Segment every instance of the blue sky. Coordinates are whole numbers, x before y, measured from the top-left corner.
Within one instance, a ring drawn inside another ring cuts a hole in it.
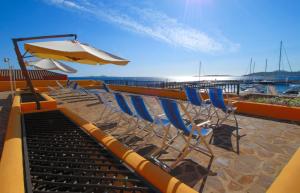
[[[268,70],[276,70],[278,65],[279,41],[283,40],[293,70],[300,70],[300,1],[294,0],[245,0],[241,1],[235,0],[116,0],[24,0],[20,1],[2,0],[0,11],[0,47],[1,67],[3,67],[2,57],[10,57],[13,63],[17,65],[14,52],[12,47],[11,38],[16,37],[70,33],[78,33],[79,40],[132,61],[127,66],[121,67],[112,65],[94,66],[89,66],[77,64],[70,64],[79,71],[76,76],[100,75],[123,76],[192,76],[198,74],[198,63],[202,61],[202,74],[223,74],[240,75],[249,72],[249,64],[251,56],[256,63],[254,71],[263,71],[266,57],[269,61]],[[284,68],[288,69],[287,62],[284,62]]]

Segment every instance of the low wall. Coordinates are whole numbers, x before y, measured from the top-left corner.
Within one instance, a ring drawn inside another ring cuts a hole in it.
[[[42,92],[48,91],[48,86],[56,87],[58,86],[56,82],[56,80],[32,80],[33,86],[37,88]],[[102,85],[100,81],[88,80],[78,80],[74,81],[77,82],[81,87],[90,88],[98,88]],[[5,91],[10,91],[11,87],[10,86],[10,82],[8,81],[0,81],[0,92]],[[27,84],[26,81],[16,81],[16,88],[25,89]],[[67,80],[58,80],[62,85],[66,85]]]
[[[153,96],[156,96],[168,98],[179,100],[187,100],[186,97],[185,92],[180,90],[170,89],[157,88],[139,87],[124,86],[118,85],[109,85],[109,88],[116,91],[126,92],[138,94]],[[226,97],[232,98],[236,98],[238,96],[234,94],[229,93],[231,94],[226,94]],[[203,99],[208,99],[208,97],[207,93],[202,92],[201,95]]]
[[[186,100],[186,97],[184,92],[182,91],[170,89],[155,88],[141,87],[122,86],[120,85],[109,85],[109,88],[116,91],[126,92],[130,93],[146,95],[155,96],[157,96],[169,98],[182,100]]]
[[[41,93],[41,96],[46,100],[44,101],[40,101],[40,109],[42,110],[44,110],[49,109],[47,110],[55,109],[57,108],[57,104],[56,100],[55,100],[46,94],[45,93]],[[24,103],[21,103],[21,111],[22,113],[35,111],[37,109],[37,105],[36,102],[28,102]]]
[[[23,166],[22,147],[21,124],[20,96],[15,96],[11,110],[8,123],[3,149],[0,165],[0,192],[7,193],[25,193],[24,179]]]
[[[238,101],[234,104],[237,108],[237,112],[240,113],[251,115],[264,117],[276,119],[300,122],[300,107],[292,107],[280,105],[268,104],[263,103],[259,103],[244,101]]]
[[[51,109],[49,110],[57,108],[57,104],[56,100],[55,100],[51,97],[45,93],[41,93],[41,92],[39,89],[35,88],[35,91],[41,95],[45,100],[46,101],[40,101],[40,110]],[[37,108],[36,102],[22,102],[21,98],[21,94],[25,92],[27,92],[18,88],[16,91],[16,96],[19,96],[20,98],[20,105],[21,111],[22,113],[29,112],[36,110]]]
[[[278,176],[274,181],[267,191],[267,193],[299,193],[300,191],[300,182],[299,184],[300,174],[300,148],[299,148],[286,165],[282,170]]]

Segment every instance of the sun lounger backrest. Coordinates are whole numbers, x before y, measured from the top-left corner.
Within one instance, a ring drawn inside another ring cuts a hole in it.
[[[78,85],[77,81],[76,83],[75,81],[74,84],[72,88],[75,90],[77,89]]]
[[[223,90],[220,88],[210,88],[209,91],[209,97],[211,102],[215,107],[224,110],[222,111],[226,111],[227,109],[227,108],[224,101],[223,94]]]
[[[118,105],[123,112],[131,116],[133,115],[133,114],[124,97],[121,93],[114,93],[114,96],[116,100]]]
[[[103,83],[103,88],[106,92],[110,92],[110,91],[107,85],[103,82],[102,85]]]
[[[130,95],[130,98],[133,106],[137,114],[143,119],[152,123],[154,122],[154,121],[148,110],[142,97],[137,95]]]
[[[69,87],[72,82],[68,79],[66,83],[66,87]]]
[[[180,129],[184,131],[186,133],[190,132],[189,131],[185,125],[185,124],[181,116],[180,111],[178,107],[177,102],[173,100],[164,98],[159,98],[162,108],[165,114],[169,120],[172,124],[174,126],[178,129]]]
[[[56,84],[62,89],[64,89],[64,87],[60,82],[56,80]]]
[[[183,88],[185,89],[185,93],[187,98],[191,103],[192,104],[197,106],[201,106],[202,102],[202,100],[197,89],[188,87]]]

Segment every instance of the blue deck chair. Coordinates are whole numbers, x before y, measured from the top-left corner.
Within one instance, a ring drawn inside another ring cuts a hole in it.
[[[117,122],[119,127],[122,120],[126,122],[124,123],[127,123],[127,128],[125,131],[118,135],[119,136],[123,139],[124,136],[128,136],[134,131],[138,128],[139,118],[138,120],[136,114],[132,111],[125,98],[122,94],[118,92],[114,92],[113,94],[117,104],[119,108],[121,113],[119,113],[119,118]],[[125,142],[124,140],[121,142]]]
[[[106,83],[103,82],[102,84],[103,90],[105,90],[107,92],[111,92]]]
[[[56,81],[56,83],[58,87],[59,88],[53,88],[55,87],[48,86],[49,94],[54,95],[58,94],[62,94],[64,90],[65,91],[70,91],[70,88],[73,83],[72,81],[68,80],[66,84],[66,86],[64,86],[58,81]]]
[[[213,153],[211,149],[205,140],[205,139],[213,130],[207,127],[206,127],[211,122],[208,120],[198,124],[195,124],[192,117],[185,107],[182,102],[164,98],[158,98],[158,102],[159,102],[166,116],[174,127],[179,131],[179,136],[181,136],[185,142],[184,148],[179,149],[171,144],[163,140],[162,145],[160,148],[153,156],[156,161],[158,160],[156,154],[170,147],[171,148],[180,153],[175,160],[175,162],[170,165],[169,168],[172,169],[181,161],[193,150],[201,152],[208,156],[213,157]],[[189,123],[185,121],[180,113],[180,110],[177,103],[179,104],[185,115],[188,119]],[[204,145],[205,149],[199,146],[200,142]],[[195,141],[193,144],[193,139]]]
[[[66,87],[69,87],[72,82],[71,80],[70,82],[69,78],[66,83]]]
[[[80,96],[85,95],[89,95],[89,92],[85,89],[81,87],[80,86],[77,82],[74,82],[72,86],[71,84],[70,87],[69,86],[71,93],[76,94]]]
[[[207,117],[210,117],[210,114],[211,104],[209,100],[203,100],[200,93],[197,89],[189,87],[185,87],[184,90],[189,103],[192,104],[192,108],[195,114],[194,119],[199,117],[202,113],[203,115],[203,111],[206,111],[207,113]]]
[[[134,108],[137,115],[141,120],[141,121],[145,123],[144,129],[145,127],[145,129],[149,127],[153,129],[151,130],[156,136],[161,138],[162,136],[155,131],[154,127],[157,126],[165,132],[170,128],[167,127],[170,127],[170,122],[166,118],[161,115],[156,115],[155,113],[151,112],[151,109],[150,109],[148,104],[147,106],[142,96],[136,95],[129,95],[131,100],[132,105]]]
[[[91,94],[95,95],[99,102],[103,105],[103,109],[99,113],[99,118],[93,122],[95,123],[95,124],[100,122],[103,123],[110,123],[114,122],[115,119],[114,119],[113,115],[120,112],[120,111],[116,106],[113,101],[108,98],[106,93],[105,95],[103,94],[105,93],[94,90],[92,90],[88,92],[92,93]],[[109,94],[111,94],[110,92]]]
[[[236,117],[235,112],[237,108],[233,106],[233,103],[231,103],[225,104],[224,98],[223,95],[223,90],[220,88],[210,88],[209,91],[209,97],[211,102],[215,109],[215,111],[216,112],[212,113],[217,115],[217,123],[216,125],[218,126],[228,119],[231,116],[235,117],[234,118],[235,123],[236,127],[236,136],[235,134],[237,144],[236,145],[238,155],[239,153],[239,137],[240,139],[239,133],[239,129],[238,122]],[[225,114],[223,118],[221,118],[220,113],[219,115],[218,110],[220,110]]]

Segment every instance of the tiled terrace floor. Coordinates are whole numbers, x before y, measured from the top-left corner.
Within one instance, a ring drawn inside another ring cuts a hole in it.
[[[181,163],[171,171],[171,174],[178,178],[198,191],[207,193],[218,192],[265,192],[272,182],[300,145],[300,126],[295,124],[238,115],[238,120],[240,127],[240,134],[245,136],[240,139],[240,155],[237,155],[234,151],[236,147],[235,142],[236,138],[230,135],[234,129],[234,123],[230,121],[224,123],[221,128],[215,130],[215,137],[210,146],[216,157],[212,160],[208,157],[198,152],[194,151]],[[67,107],[89,121],[94,122],[98,119],[103,106],[96,98],[87,96],[78,97],[65,94],[54,96],[63,105]],[[137,150],[141,155],[147,155],[159,145],[161,139],[156,137],[147,137],[143,138],[141,135],[135,139],[136,143],[131,143],[132,147],[138,147]],[[8,106],[3,104],[9,104],[8,95],[1,92],[1,99],[3,103],[0,110],[1,114],[1,126],[0,130],[3,134],[4,125],[8,119],[2,116],[8,116]],[[177,154],[170,149],[159,159],[165,160],[174,158]],[[123,128],[108,127],[99,122],[96,124],[102,129],[117,132]],[[147,100],[156,111],[160,111],[159,106],[152,98]],[[182,145],[182,141],[178,140],[174,144]],[[170,164],[173,161],[165,163]]]
[[[173,175],[200,192],[245,192],[256,193],[265,192],[287,162],[300,145],[300,126],[296,124],[239,115],[237,116],[240,129],[240,135],[244,135],[240,140],[240,156],[235,152],[236,146],[236,138],[230,134],[234,133],[234,122],[230,121],[226,122],[219,128],[214,131],[215,136],[210,145],[215,155],[213,160],[203,154],[196,151],[192,151],[187,158],[171,171]],[[62,95],[57,97],[63,104],[91,122],[95,122],[99,117],[102,107],[102,105],[94,98],[89,97],[85,100],[79,100],[76,96],[72,99],[67,97],[69,95]],[[142,137],[142,132],[141,135],[136,138],[135,143],[131,143],[132,147],[137,147],[137,151],[142,155],[146,155],[159,146],[161,139],[156,137]],[[170,148],[166,153],[162,155],[160,159],[165,160],[174,158],[178,154]],[[106,130],[110,132],[118,133],[121,128],[109,127],[109,129],[102,123],[97,122],[98,127]],[[154,99],[148,99],[148,103],[159,112],[161,110]],[[178,140],[174,143],[179,145],[184,142]],[[165,163],[170,164],[173,161]]]

